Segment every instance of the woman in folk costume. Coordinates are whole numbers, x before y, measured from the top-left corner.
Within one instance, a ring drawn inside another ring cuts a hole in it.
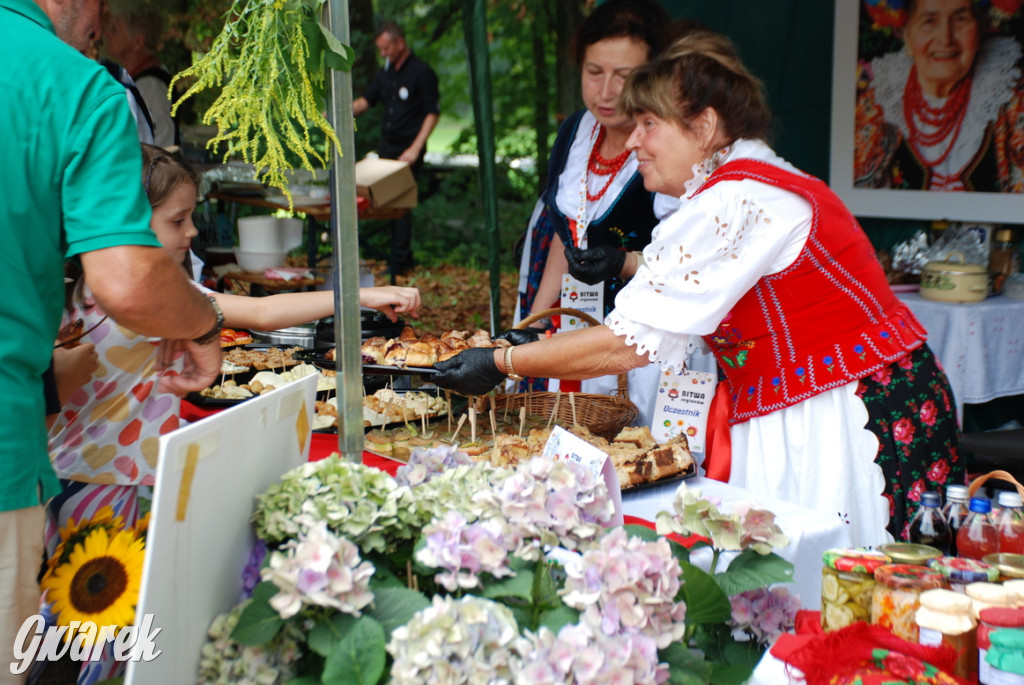
[[[650,0],[612,0],[597,6],[576,30],[569,51],[580,69],[582,96],[586,107],[568,117],[560,128],[549,161],[548,182],[527,231],[520,271],[519,299],[516,320],[559,305],[563,274],[569,274],[603,295],[603,310],[594,317],[600,320],[612,308],[616,294],[626,281],[621,276],[625,260],[649,243],[651,231],[658,221],[679,204],[675,198],[646,191],[637,170],[636,158],[624,145],[633,127],[633,120],[617,111],[617,99],[626,77],[633,69],[651,59],[669,44],[672,21],[664,8]],[[652,398],[658,374],[652,374],[653,381],[645,381],[631,396],[645,415],[643,395]],[[606,393],[615,388],[615,376],[585,383],[584,391]],[[566,247],[583,249],[570,251],[569,256],[582,255],[574,264],[567,261]],[[541,332],[552,324],[541,320],[532,327]],[[557,389],[557,381],[552,381],[549,389]]]
[[[687,35],[652,63],[637,68],[625,83],[619,106],[637,122],[627,146],[636,153],[646,189],[683,197],[680,208],[659,224],[604,324],[501,350],[470,350],[437,365],[436,384],[466,394],[481,394],[510,374],[586,378],[654,364],[681,369],[693,339],[702,338],[713,350],[730,389],[732,457],[730,482],[753,492],[795,502],[846,522],[855,545],[872,545],[904,537],[922,492],[966,480],[949,384],[925,342],[925,330],[890,288],[866,236],[837,196],[821,181],[803,173],[778,156],[764,141],[771,119],[760,82],[745,69],[727,38],[707,32]]]

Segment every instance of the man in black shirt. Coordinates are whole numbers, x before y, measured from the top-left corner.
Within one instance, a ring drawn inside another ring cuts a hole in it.
[[[415,175],[422,165],[428,138],[439,120],[438,77],[425,62],[414,55],[408,46],[402,29],[394,22],[389,21],[382,24],[376,33],[375,43],[385,63],[363,95],[353,102],[353,113],[358,116],[379,102],[383,103],[384,109],[378,153],[381,158],[401,160],[410,164]],[[399,273],[407,270],[413,266],[410,217],[408,213],[396,222],[392,233],[392,273]]]

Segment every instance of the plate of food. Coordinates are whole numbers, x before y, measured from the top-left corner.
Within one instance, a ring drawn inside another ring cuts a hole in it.
[[[295,358],[296,353],[304,349],[296,346],[290,347],[282,347],[261,343],[253,343],[224,350],[223,360],[239,366],[246,366],[259,371],[281,369],[299,364],[302,360]]]
[[[267,370],[257,371],[233,377],[222,377],[221,382],[201,391],[189,393],[187,399],[198,406],[210,408],[231,406],[268,392],[315,373],[319,376],[317,384],[317,397],[325,399],[336,392],[336,378],[333,371],[322,370],[310,364],[298,364],[288,368],[283,368],[276,371]]]
[[[405,462],[413,450],[454,445],[474,459],[488,461],[497,466],[513,467],[522,461],[541,455],[551,431],[551,423],[542,418],[533,416],[516,417],[502,416],[497,411],[493,431],[488,414],[477,414],[477,431],[467,428],[463,419],[455,427],[437,422],[426,431],[414,424],[391,428],[373,428],[365,434],[365,449],[371,453]],[[623,491],[632,491],[694,477],[696,469],[685,435],[680,435],[662,444],[656,442],[648,428],[625,428],[610,441],[595,435],[582,426],[565,426],[567,430],[609,454]]]
[[[398,337],[373,336],[363,341],[361,347],[364,374],[375,375],[429,375],[435,373],[434,364],[449,358],[461,351],[473,347],[504,347],[509,344],[503,340],[492,340],[487,332],[481,329],[471,335],[469,331],[449,331],[439,336],[431,333],[417,335],[411,327],[405,326]],[[322,347],[297,353],[296,358],[323,367],[334,368],[336,347]]]
[[[437,393],[409,390],[393,390],[389,388],[384,388],[363,397],[363,425],[365,429],[380,427],[390,428],[409,425],[417,425],[423,431],[428,423],[439,420],[449,413],[449,404],[446,398]],[[313,429],[327,432],[337,432],[337,400],[335,396],[317,403]]]

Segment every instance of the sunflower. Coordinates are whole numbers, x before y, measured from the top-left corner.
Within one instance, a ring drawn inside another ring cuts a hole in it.
[[[79,545],[96,529],[102,527],[109,531],[120,530],[124,528],[123,518],[115,515],[113,509],[109,506],[105,506],[95,512],[91,518],[84,517],[79,520],[69,519],[67,526],[60,529],[59,534],[60,541],[53,554],[47,561],[48,566],[51,570],[60,564],[66,563],[72,550]]]
[[[134,624],[134,613],[140,589],[145,544],[130,531],[122,531],[111,535],[105,527],[99,527],[89,533],[83,544],[75,545],[66,562],[47,572],[40,586],[48,592],[47,598],[52,604],[59,625],[69,625],[73,621],[91,621],[99,627],[113,625],[121,627]]]

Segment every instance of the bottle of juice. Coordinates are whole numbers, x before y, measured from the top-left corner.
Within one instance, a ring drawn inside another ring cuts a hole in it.
[[[998,494],[998,502],[1002,508],[995,522],[999,535],[999,552],[1004,553],[1024,554],[1024,501],[1019,493],[1011,491],[1003,491]]]
[[[946,501],[942,509],[943,516],[951,528],[952,540],[950,556],[958,556],[956,541],[958,531],[969,513],[969,493],[967,485],[947,485],[945,493]]]
[[[997,529],[990,519],[991,503],[986,497],[972,497],[969,504],[970,513],[958,532],[957,537],[957,548],[959,556],[973,559],[981,560],[985,555],[998,552],[999,536]]]
[[[921,494],[920,507],[911,522],[909,530],[909,539],[912,543],[928,545],[941,551],[944,556],[948,556],[951,552],[951,530],[940,509],[940,499],[937,492],[925,492]]]

